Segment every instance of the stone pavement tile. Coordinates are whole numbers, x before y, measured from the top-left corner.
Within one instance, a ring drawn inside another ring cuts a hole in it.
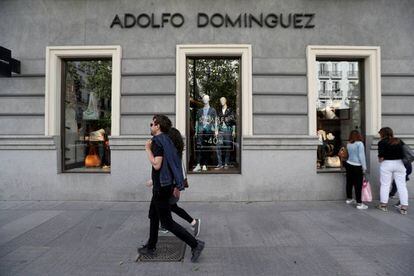
[[[266,215],[260,210],[249,210],[249,212],[239,212],[239,211],[226,214],[226,223],[228,238],[231,242],[230,247],[244,247],[251,246],[255,247],[260,246],[274,246],[278,245],[285,246],[296,246],[302,244],[303,241],[292,228],[288,226],[287,220],[278,213],[266,214]],[[209,226],[205,229],[208,235],[210,228],[215,228],[215,221],[212,222],[208,221],[202,227]],[[208,238],[216,238],[213,236],[208,236]]]
[[[40,225],[61,213],[61,211],[37,211],[32,213],[1,226],[0,229],[0,246],[5,243]]]
[[[32,203],[29,201],[0,201],[0,210],[5,210],[18,209],[26,205]]]
[[[149,207],[150,202],[114,202],[112,206],[111,205],[110,210],[117,211],[137,211],[150,208]]]
[[[281,214],[284,219],[289,226],[289,228],[299,235],[304,242],[304,244],[311,245],[326,246],[339,245],[339,242],[333,237],[320,227],[321,226],[312,219],[307,211],[282,211]]]
[[[30,201],[26,204],[18,208],[20,209],[37,210],[55,210],[57,206],[61,205],[64,202],[62,201]]]
[[[412,212],[407,215],[403,216],[396,211],[392,210],[389,206],[389,212],[385,213],[379,210],[374,210],[365,214],[369,215],[378,221],[378,223],[384,224],[384,227],[389,227],[392,229],[397,229],[401,232],[407,235],[414,237],[414,212]]]
[[[10,241],[0,246],[0,258],[8,254],[13,251],[22,246],[44,246],[58,237],[67,231],[82,220],[92,213],[92,211],[65,211],[54,217],[34,228],[17,237]]]
[[[358,247],[338,247],[340,246],[327,249],[328,254],[336,260],[339,266],[346,270],[347,273],[344,275],[356,275],[360,276],[367,275],[365,276],[378,275],[386,275],[384,272],[383,267],[370,261],[370,258],[365,258],[361,255]]]
[[[53,209],[60,210],[93,210],[104,209],[110,207],[114,205],[114,202],[96,201],[65,201],[60,204],[54,207],[56,208]]]
[[[85,246],[80,247],[73,247],[69,248],[57,247],[52,248],[18,272],[18,275],[76,275],[71,273],[71,271],[76,270],[83,266],[87,263],[89,258],[96,252],[97,248]]]
[[[23,246],[0,259],[0,275],[17,275],[18,271],[24,269],[28,265],[34,260],[49,250],[49,247],[36,246],[38,247],[30,246]]]
[[[0,227],[13,221],[25,216],[32,214],[35,211],[29,210],[6,210],[2,209],[4,210],[0,210]]]
[[[409,243],[409,244],[390,246],[391,245],[370,247],[366,246],[361,246],[357,249],[360,256],[361,256],[368,262],[373,265],[381,267],[381,274],[377,275],[414,275],[414,243]]]
[[[134,248],[135,252],[137,247],[145,244],[148,239],[149,229],[149,220],[141,211],[138,215],[135,211],[134,213],[130,213],[130,215],[110,237],[104,241],[103,240],[103,245],[108,247],[112,246],[129,247]]]
[[[99,210],[95,211],[85,219],[81,221],[61,235],[49,243],[47,243],[47,246],[54,247],[78,247],[82,245],[98,246],[109,238],[121,225],[129,216],[131,212],[119,211],[111,211],[106,209],[104,210]]]
[[[130,247],[124,247],[115,246],[111,247],[101,247],[85,260],[85,261],[82,265],[75,268],[70,271],[70,275],[124,275],[127,271],[135,266],[135,259],[137,254],[136,247],[128,246]]]
[[[393,227],[385,224],[366,214],[372,212],[378,212],[374,209],[362,211],[353,208],[347,212],[343,212],[335,210],[323,211],[307,211],[309,217],[324,230],[328,234],[344,245],[351,246],[359,246],[362,242],[367,245],[374,245],[406,243],[414,239],[404,233]]]

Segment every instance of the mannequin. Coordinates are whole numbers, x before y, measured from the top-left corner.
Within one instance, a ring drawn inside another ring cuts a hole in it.
[[[218,120],[217,127],[215,133],[216,138],[217,136],[217,157],[218,163],[215,169],[218,170],[223,169],[221,168],[227,169],[229,164],[230,158],[230,152],[232,149],[232,143],[234,136],[235,138],[236,125],[234,113],[231,108],[227,107],[227,100],[225,97],[221,97],[220,100],[221,108],[218,112]],[[224,165],[222,157],[223,152],[224,150]]]
[[[210,99],[209,95],[204,95],[202,99],[204,105],[203,108],[197,110],[195,123],[196,153],[197,166],[192,170],[195,172],[201,171],[199,170],[207,171],[207,163],[209,155],[206,151],[206,148],[210,146],[214,136],[215,130],[217,127],[217,114],[216,110],[209,105]]]
[[[93,92],[91,92],[89,98],[88,108],[83,113],[83,120],[95,120],[99,119],[99,118],[98,100],[96,94]]]

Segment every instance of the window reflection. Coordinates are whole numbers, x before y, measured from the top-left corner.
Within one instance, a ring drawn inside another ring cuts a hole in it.
[[[361,92],[361,81],[359,75],[359,61],[322,61],[318,61],[316,66],[319,71],[318,78],[318,83],[317,114],[317,133],[319,140],[319,144],[317,152],[317,168],[323,170],[338,170],[342,168],[342,163],[338,155],[340,148],[346,145],[349,133],[353,128],[364,134],[363,99]]]

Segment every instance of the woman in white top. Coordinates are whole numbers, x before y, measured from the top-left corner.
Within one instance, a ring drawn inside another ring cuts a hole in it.
[[[363,140],[361,134],[356,130],[352,130],[349,136],[349,143],[347,144],[348,158],[344,165],[346,170],[346,190],[347,198],[346,203],[348,204],[355,203],[355,201],[352,197],[352,187],[355,191],[355,196],[357,205],[356,208],[361,210],[369,208],[368,206],[362,203],[361,196],[363,180],[363,175],[365,172],[367,167],[366,166],[365,149],[362,140]]]

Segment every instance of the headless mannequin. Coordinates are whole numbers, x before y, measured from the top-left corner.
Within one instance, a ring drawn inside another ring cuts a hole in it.
[[[198,110],[197,116],[195,124],[195,135],[198,145],[202,147],[204,146],[208,146],[205,141],[208,140],[208,135],[214,135],[214,130],[217,129],[216,110],[209,105],[210,98],[208,95],[204,95],[202,99],[204,106],[202,109]],[[197,160],[197,164],[193,171],[197,172],[201,170],[207,171],[207,164],[208,154],[205,150],[201,149],[198,153]]]
[[[227,169],[230,161],[230,151],[232,151],[233,141],[234,136],[235,138],[235,122],[234,115],[231,109],[227,105],[227,100],[224,96],[220,98],[220,103],[222,107],[221,111],[218,114],[218,127],[216,128],[215,135],[217,138],[217,157],[218,163],[215,169],[219,170],[223,168]],[[224,161],[223,158],[223,152],[224,154]]]

